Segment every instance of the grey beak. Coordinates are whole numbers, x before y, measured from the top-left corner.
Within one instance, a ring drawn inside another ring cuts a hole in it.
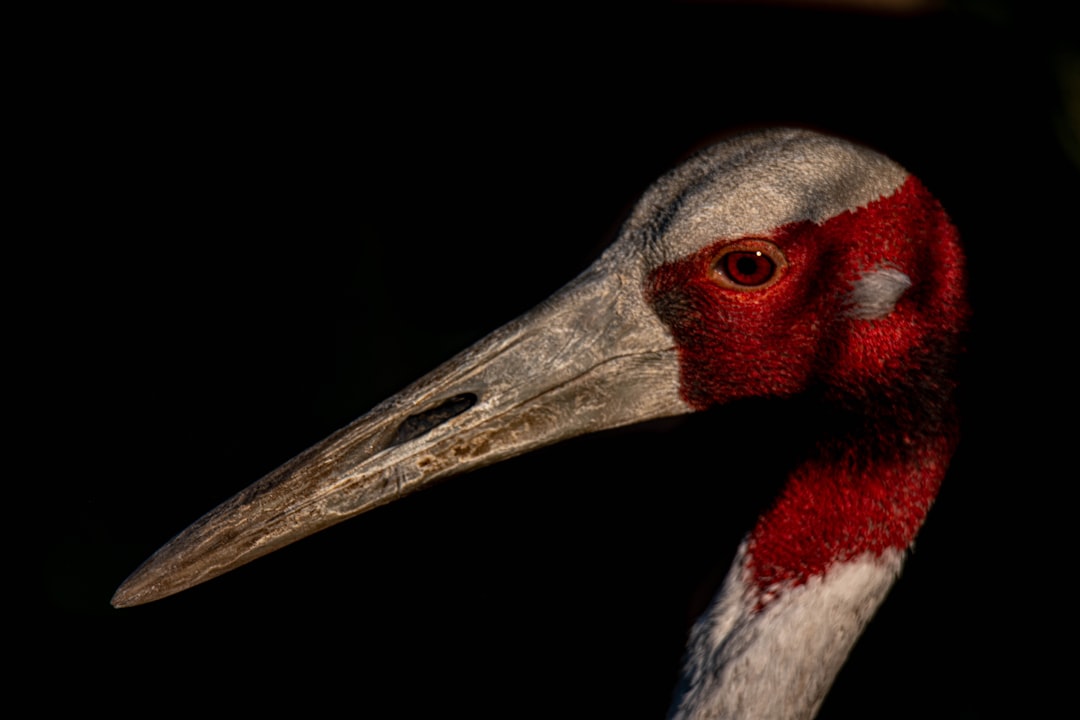
[[[617,243],[588,270],[538,307],[496,331],[380,405],[215,508],[163,546],[122,584],[111,601],[116,608],[150,602],[192,587],[329,526],[399,498],[434,481],[499,461],[581,434],[690,411],[679,395],[678,359],[670,335],[643,299],[643,264]]]

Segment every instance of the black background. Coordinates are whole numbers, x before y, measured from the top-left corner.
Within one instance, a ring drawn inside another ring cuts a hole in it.
[[[555,290],[599,254],[642,189],[694,149],[739,128],[791,123],[841,134],[882,150],[922,179],[950,211],[967,244],[975,316],[963,373],[964,439],[949,478],[899,582],[841,674],[820,717],[983,717],[1053,707],[1059,680],[1055,647],[1072,645],[1073,367],[1065,345],[1072,332],[1078,192],[1075,131],[1066,114],[1076,35],[1064,18],[1006,2],[905,14],[726,4],[655,5],[596,14],[518,3],[484,13],[414,7],[360,14],[201,14],[68,18],[34,65],[48,77],[32,91],[27,246],[40,251],[8,272],[33,286],[9,303],[21,367],[14,388],[32,396],[9,452],[28,468],[8,477],[32,496],[18,501],[12,559],[33,558],[24,580],[9,591],[21,668],[53,689],[37,702],[121,713],[344,711],[367,717],[663,716],[688,626],[750,522],[728,510],[758,500],[743,448],[725,445],[734,418],[715,413],[584,438],[462,477],[330,530],[189,592],[148,606],[118,611],[107,606],[115,586],[159,545],[211,507]],[[714,473],[690,470],[704,456]]]

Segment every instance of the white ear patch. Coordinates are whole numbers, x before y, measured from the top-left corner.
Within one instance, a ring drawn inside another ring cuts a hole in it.
[[[912,284],[911,279],[904,273],[894,268],[887,267],[864,273],[859,279],[854,282],[853,287],[847,298],[845,315],[859,319],[878,319],[889,315],[902,295]]]

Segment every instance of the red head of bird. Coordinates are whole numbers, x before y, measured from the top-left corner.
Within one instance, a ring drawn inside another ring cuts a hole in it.
[[[944,476],[957,438],[952,371],[966,314],[962,253],[953,226],[926,188],[891,160],[855,144],[807,131],[783,129],[745,134],[702,151],[655,183],[640,200],[615,242],[593,265],[538,307],[491,334],[349,425],[208,513],[158,551],[123,584],[113,599],[117,607],[145,603],[205,581],[297,539],[397,498],[436,480],[584,433],[754,398],[811,399],[820,410],[808,427],[806,453],[792,467],[779,495],[748,532],[722,589],[691,633],[683,676],[671,710],[674,717],[808,718],[816,712],[851,647],[893,582]]]

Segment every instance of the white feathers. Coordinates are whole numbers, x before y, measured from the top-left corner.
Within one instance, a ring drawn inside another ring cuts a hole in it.
[[[882,318],[892,313],[898,300],[912,284],[910,277],[896,268],[886,267],[864,273],[855,283],[847,299],[846,315],[859,319],[875,319]]]
[[[744,544],[714,604],[692,629],[683,676],[670,715],[673,720],[753,718],[759,720],[811,718],[816,714],[842,664],[899,573],[903,552],[894,549],[877,556],[869,554],[834,566],[823,576],[811,578],[806,584],[782,589],[775,599],[759,609],[759,597],[747,570]]]

